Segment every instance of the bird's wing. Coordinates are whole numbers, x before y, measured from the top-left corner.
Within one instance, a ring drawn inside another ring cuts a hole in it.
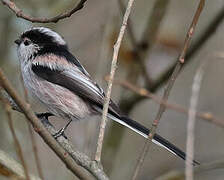
[[[61,86],[68,89],[75,94],[78,95],[85,100],[89,102],[97,107],[97,110],[102,110],[104,102],[104,98],[105,96],[103,91],[97,84],[97,83],[92,80],[88,74],[82,72],[86,72],[86,70],[80,65],[79,67],[75,66],[71,66],[69,67],[65,66],[65,68],[56,68],[47,66],[47,64],[41,64],[33,63],[32,65],[32,69],[35,74],[39,77],[45,80],[50,82]],[[110,100],[109,108],[109,112],[113,115],[115,115],[120,116],[120,112],[119,109],[116,104],[111,101],[113,100]],[[80,70],[80,68],[82,68],[85,70]]]

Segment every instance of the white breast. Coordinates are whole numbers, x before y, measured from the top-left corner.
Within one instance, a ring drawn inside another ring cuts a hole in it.
[[[23,75],[24,83],[29,92],[47,107],[48,111],[49,111],[55,115],[64,118],[81,119],[88,115],[92,113],[91,107],[87,104],[78,96],[73,93],[69,90],[65,88],[42,79],[35,75],[31,68],[31,63],[29,62],[27,63],[21,63],[22,75]]]

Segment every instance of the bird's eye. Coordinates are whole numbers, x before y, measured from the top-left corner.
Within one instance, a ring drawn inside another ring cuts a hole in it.
[[[25,46],[28,46],[31,42],[29,40],[25,40],[24,43]]]

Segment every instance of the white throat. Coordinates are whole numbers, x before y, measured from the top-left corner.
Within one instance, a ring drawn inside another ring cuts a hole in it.
[[[34,59],[34,54],[38,52],[37,51],[41,48],[40,47],[34,44],[30,44],[29,46],[25,46],[24,43],[21,43],[17,48],[17,52],[19,59],[21,63],[24,62],[26,62],[32,59],[33,57]]]

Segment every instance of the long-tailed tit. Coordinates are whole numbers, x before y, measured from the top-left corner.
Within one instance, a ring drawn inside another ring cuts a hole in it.
[[[35,27],[25,32],[16,40],[18,57],[21,65],[21,69],[24,83],[29,92],[43,103],[47,108],[49,112],[56,116],[69,120],[69,123],[59,132],[63,132],[71,121],[76,121],[95,114],[101,114],[104,102],[105,95],[103,91],[91,77],[85,69],[80,63],[69,51],[66,43],[60,35],[50,29],[42,27]],[[111,119],[129,128],[146,138],[148,137],[149,131],[148,129],[138,123],[123,115],[116,104],[111,99],[107,116]],[[164,148],[185,160],[185,153],[174,145],[157,134],[153,138],[154,143]]]

